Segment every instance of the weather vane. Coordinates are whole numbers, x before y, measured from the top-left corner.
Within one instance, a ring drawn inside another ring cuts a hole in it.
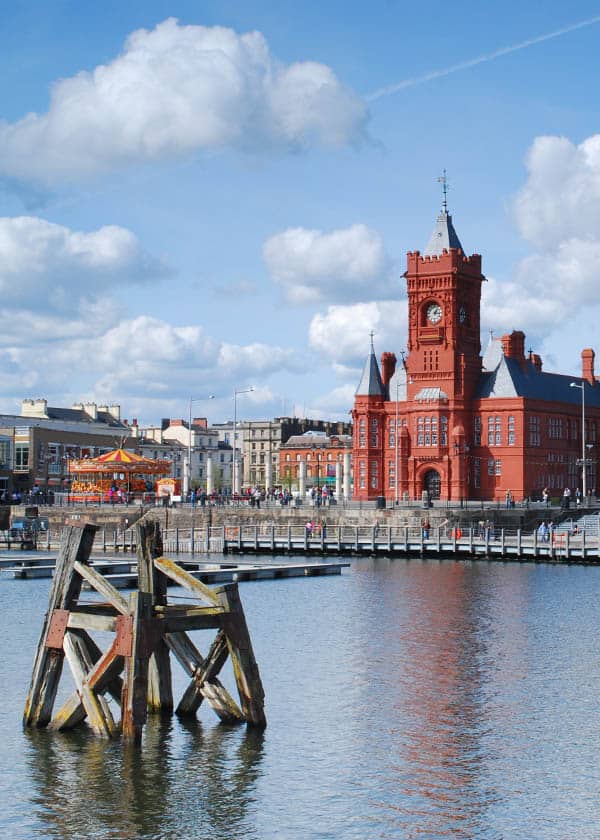
[[[449,187],[445,168],[442,175],[437,178],[438,182],[442,184],[443,204],[442,202],[443,211],[447,214],[447,194]]]

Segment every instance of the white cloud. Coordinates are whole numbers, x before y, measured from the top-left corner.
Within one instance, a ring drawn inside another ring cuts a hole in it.
[[[336,230],[329,233],[302,228],[291,228],[268,239],[263,246],[263,257],[272,276],[281,286],[287,299],[293,303],[303,303],[329,299],[351,301],[388,296],[393,292],[389,278],[390,266],[380,234],[363,224],[356,224],[348,228]]]
[[[534,247],[535,251],[517,264],[512,281],[500,283],[492,280],[483,291],[483,320],[493,327],[507,330],[518,327],[530,332],[536,337],[546,335],[559,323],[564,324],[584,307],[588,309],[597,306],[597,291],[600,280],[600,135],[593,135],[577,146],[565,137],[537,137],[532,145],[527,159],[528,179],[515,199],[515,214],[521,235]]]
[[[365,103],[339,81],[330,67],[312,61],[282,65],[271,54],[264,36],[257,31],[240,35],[224,27],[183,26],[171,17],[150,30],[141,29],[128,36],[123,53],[111,62],[54,83],[49,108],[45,114],[30,113],[15,124],[0,123],[0,172],[4,175],[48,184],[104,172],[124,163],[175,157],[195,150],[231,147],[261,154],[270,150],[300,150],[314,145],[337,146],[361,139],[367,115]]]
[[[0,339],[0,396],[11,397],[61,395],[54,404],[63,405],[84,397],[101,402],[134,402],[138,406],[155,402],[158,411],[161,398],[169,407],[189,398],[190,381],[198,383],[198,393],[230,394],[240,382],[255,384],[252,401],[260,404],[273,400],[273,395],[266,380],[269,376],[282,370],[295,370],[299,364],[296,351],[290,348],[257,344],[233,346],[211,336],[201,326],[175,326],[157,318],[142,316],[98,328],[92,308],[72,321],[64,320],[63,336],[58,335],[59,320],[42,316],[30,318],[25,310],[20,313],[23,317],[12,331],[4,331]]]
[[[146,253],[133,233],[121,227],[107,226],[89,233],[78,232],[36,217],[25,216],[12,218],[0,218],[0,295],[4,306],[26,306],[34,309],[41,308],[48,312],[73,311],[78,308],[82,299],[94,297],[113,286],[131,283],[147,283],[166,272],[166,266]]]
[[[537,137],[529,152],[527,162],[528,180],[517,196],[515,207],[517,220],[522,235],[538,249],[552,251],[563,241],[573,239],[600,239],[600,134],[588,138],[578,146],[563,137]]]
[[[384,351],[395,352],[399,358],[399,351],[406,346],[407,308],[407,300],[389,300],[342,306],[330,306],[326,313],[314,315],[309,328],[309,343],[313,350],[335,363],[338,371],[343,364],[357,364],[362,366],[369,351],[369,333],[373,330],[375,337],[374,342],[379,354]]]

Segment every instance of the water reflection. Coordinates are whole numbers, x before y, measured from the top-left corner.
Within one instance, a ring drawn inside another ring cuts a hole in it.
[[[213,726],[209,728],[196,721],[182,723],[175,719],[152,717],[145,730],[143,746],[139,750],[120,742],[106,742],[85,732],[64,734],[28,730],[29,747],[28,755],[35,792],[33,799],[38,818],[49,838],[87,838],[91,837],[130,838],[204,837],[227,838],[234,836],[254,837],[252,823],[253,788],[259,775],[264,746],[263,733],[240,727]]]
[[[382,836],[395,836],[400,829],[404,837],[495,837],[486,827],[488,809],[498,802],[498,793],[486,782],[485,763],[487,756],[486,738],[490,730],[486,714],[490,675],[495,666],[490,649],[491,603],[495,597],[491,583],[493,578],[482,566],[454,563],[408,565],[401,579],[390,574],[389,586],[383,587],[384,600],[380,607],[384,628],[380,650],[371,651],[370,661],[384,666],[397,679],[395,687],[390,685],[390,725],[386,739],[392,773],[383,788],[379,808]],[[385,679],[385,674],[375,672],[369,681],[376,684]],[[402,594],[395,584],[399,579],[402,585]]]

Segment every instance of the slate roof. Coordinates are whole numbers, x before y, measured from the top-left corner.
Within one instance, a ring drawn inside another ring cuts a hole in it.
[[[360,382],[356,391],[356,396],[379,396],[385,398],[386,394],[375,355],[373,347],[372,347],[364,367]]]
[[[483,358],[484,366],[475,398],[507,398],[516,397],[554,402],[560,402],[580,406],[582,401],[581,388],[571,388],[571,383],[584,384],[586,406],[600,407],[600,383],[592,386],[582,378],[537,370],[529,359],[523,364],[517,359],[505,357],[502,353],[500,340],[492,340]]]
[[[440,400],[447,401],[449,396],[439,387],[427,387],[421,389],[414,398],[417,401],[438,401]]]
[[[47,418],[57,420],[73,422],[82,422],[90,424],[95,424],[99,423],[114,428],[129,430],[128,426],[116,418],[108,412],[98,411],[97,416],[95,420],[82,409],[68,408],[57,408],[48,406],[47,411]]]
[[[424,253],[423,251],[424,256],[438,256],[442,254],[443,250],[452,248],[464,250],[457,235],[452,222],[452,217],[446,210],[442,210],[437,219],[436,224]]]

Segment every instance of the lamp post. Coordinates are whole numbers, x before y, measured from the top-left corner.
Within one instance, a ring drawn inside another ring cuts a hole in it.
[[[233,445],[232,496],[235,496],[238,490],[237,485],[237,416],[237,396],[241,394],[252,392],[254,389],[253,385],[242,389],[234,389],[234,412],[233,435]]]
[[[586,446],[585,423],[585,383],[583,380],[581,384],[573,382],[570,383],[570,387],[580,389],[582,398],[581,402],[582,408],[582,456],[581,460],[582,468],[582,490],[583,504],[585,504],[587,499],[586,461]]]
[[[190,397],[189,402],[189,421],[188,430],[189,434],[188,443],[188,450],[187,469],[186,473],[187,477],[187,492],[191,495],[192,487],[192,441],[193,437],[192,428],[192,405],[196,402],[202,402],[206,400],[212,400],[216,396],[211,394],[206,397],[200,398],[196,398]]]

